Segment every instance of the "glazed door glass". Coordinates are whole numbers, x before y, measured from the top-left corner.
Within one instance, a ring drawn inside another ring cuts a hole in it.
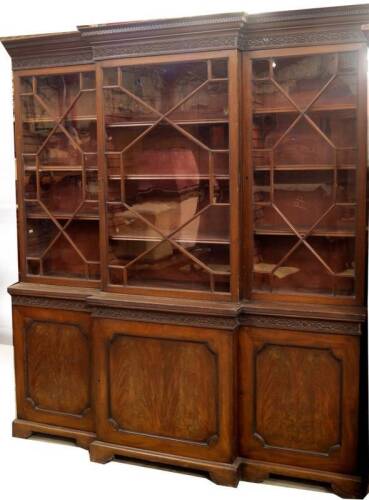
[[[358,167],[357,109],[358,97],[358,52],[344,52],[299,56],[280,57],[254,60],[252,65],[253,105],[252,157],[254,181],[253,197],[254,209],[254,245],[253,288],[259,291],[354,296],[355,265],[356,172]]]
[[[105,144],[108,233],[108,280],[110,285],[198,290],[212,292],[229,292],[230,285],[229,186],[228,113],[228,62],[224,58],[199,61],[105,68],[103,77],[104,85]]]
[[[41,276],[65,278],[76,278],[93,281],[99,279],[99,226],[98,195],[95,72],[76,72],[72,73],[20,77],[20,91],[18,96],[20,108],[22,133],[21,152],[22,177],[26,231],[25,246],[26,274],[34,276]]]

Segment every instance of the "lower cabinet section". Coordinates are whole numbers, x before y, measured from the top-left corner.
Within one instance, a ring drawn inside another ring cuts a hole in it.
[[[350,498],[363,496],[358,447],[360,336],[282,330],[231,325],[228,329],[157,323],[149,322],[106,317],[112,311],[84,312],[18,305],[13,308],[18,419],[14,423],[14,436],[23,437],[38,432],[73,438],[80,445],[90,449],[91,460],[104,463],[118,456],[206,471],[214,482],[235,486],[240,478],[252,481],[262,481],[272,474],[328,483],[336,493]]]
[[[90,320],[89,314],[71,311],[25,307],[13,307],[13,319],[17,400],[17,413],[19,419],[40,423],[87,431],[94,431],[91,361]]]
[[[105,319],[96,319],[93,327],[94,360],[97,373],[96,389],[97,434],[99,439],[106,442],[203,459],[227,462],[234,460],[235,453],[234,438],[235,434],[234,337],[231,332],[189,327],[131,322]]]
[[[290,465],[338,472],[351,473],[355,472],[357,465],[358,406],[359,388],[359,337],[349,336],[249,328],[244,327],[240,333],[240,416],[239,420],[240,436],[240,455],[247,458]]]

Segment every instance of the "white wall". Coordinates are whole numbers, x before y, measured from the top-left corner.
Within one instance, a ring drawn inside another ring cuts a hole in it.
[[[0,50],[0,169],[0,343],[10,343],[11,307],[10,297],[6,292],[7,286],[18,280],[17,261],[15,199],[15,166],[13,142],[12,84],[11,73],[11,65],[5,50],[1,45]]]
[[[367,3],[359,0],[346,2],[337,0],[288,0],[260,0],[253,2],[246,0],[187,0],[183,2],[169,2],[165,0],[142,0],[134,2],[107,0],[100,2],[91,2],[71,0],[64,0],[56,4],[49,1],[35,0],[11,0],[1,9],[0,24],[0,36],[6,36],[50,32],[74,30],[76,25],[135,20],[196,15],[218,12],[246,11],[250,13],[299,8],[310,8]],[[4,49],[0,46],[0,342],[11,343],[11,333],[10,299],[6,291],[7,286],[17,280],[17,260],[15,202],[15,175],[13,145],[12,104],[11,73],[10,61]]]

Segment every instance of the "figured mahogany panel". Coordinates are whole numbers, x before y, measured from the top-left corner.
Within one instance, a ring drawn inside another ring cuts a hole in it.
[[[255,388],[256,392],[255,405],[255,423],[254,435],[259,437],[264,446],[282,448],[288,448],[292,450],[322,453],[328,455],[332,447],[340,446],[341,436],[340,428],[341,424],[342,370],[342,364],[329,349],[314,348],[297,346],[283,346],[271,343],[263,346],[255,355]],[[323,372],[325,376],[323,385],[321,378]]]
[[[240,423],[241,453],[243,457],[293,465],[312,467],[339,472],[354,471],[357,459],[358,392],[359,339],[351,337],[251,328],[243,328],[240,337]]]
[[[26,318],[25,323],[25,338],[26,382],[27,399],[37,408],[46,410],[79,415],[83,413],[88,409],[89,401],[89,349],[87,333],[82,330],[80,325],[76,324],[45,321],[37,321]]]
[[[90,321],[87,313],[17,306],[13,308],[14,320],[14,336],[16,375],[18,417],[30,421],[85,430],[93,430],[93,406],[91,388],[91,354],[89,325]]]
[[[93,330],[95,378],[97,417],[97,436],[99,440],[116,444],[204,459],[224,461],[234,460],[234,378],[235,364],[234,337],[231,332],[201,328],[95,318]]]
[[[110,396],[111,414],[119,429],[136,432],[199,442],[206,442],[215,437],[217,432],[217,391],[218,391],[216,354],[204,343],[167,339],[143,338],[124,335],[114,336],[110,345],[109,360]]]

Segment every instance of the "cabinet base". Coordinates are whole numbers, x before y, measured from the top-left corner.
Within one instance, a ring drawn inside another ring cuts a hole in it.
[[[90,446],[90,457],[91,461],[104,464],[114,459],[115,456],[119,456],[147,462],[152,462],[166,465],[177,466],[182,468],[203,471],[208,473],[210,478],[214,483],[225,486],[237,487],[239,481],[240,459],[236,459],[232,464],[215,462],[198,459],[179,456],[163,453],[134,448],[97,441],[93,441]]]
[[[19,419],[14,419],[12,427],[12,433],[13,437],[27,439],[33,434],[46,434],[52,436],[66,438],[74,440],[77,446],[88,449],[91,443],[96,437],[94,433],[46,424],[36,423]]]
[[[292,466],[278,464],[254,460],[243,459],[241,467],[241,479],[252,482],[262,482],[270,477],[270,475],[276,475],[286,477],[312,481],[328,484],[334,493],[342,498],[364,498],[366,494],[364,490],[362,479],[358,476],[348,475],[337,473]]]
[[[16,419],[13,423],[13,437],[27,439],[33,434],[43,434],[51,436],[73,439],[78,446],[89,450],[91,462],[105,464],[117,457],[122,457],[176,467],[208,473],[209,477],[214,483],[225,486],[237,487],[239,480],[262,483],[271,476],[277,476],[318,482],[327,484],[335,494],[343,498],[364,498],[366,494],[363,482],[360,476],[349,475],[255,460],[238,458],[231,464],[192,458],[135,448],[98,441],[94,433]]]

